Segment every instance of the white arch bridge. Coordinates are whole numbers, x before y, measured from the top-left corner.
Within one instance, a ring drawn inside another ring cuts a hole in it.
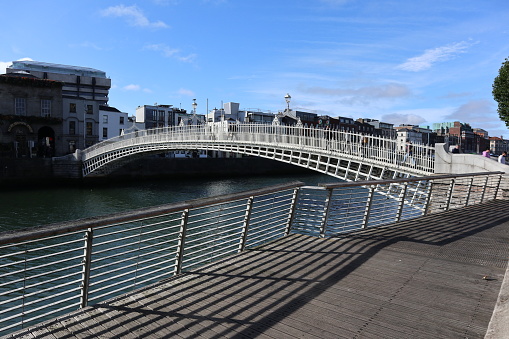
[[[77,153],[76,157],[82,160],[83,166],[82,171],[83,176],[102,175],[107,174],[128,162],[145,155],[178,150],[208,150],[230,152],[271,159],[303,167],[349,181],[380,179],[427,175],[434,172],[434,147],[414,143],[412,156],[406,156],[400,145],[393,139],[335,130],[328,130],[310,127],[255,124],[234,124],[218,123],[214,124],[169,127],[139,131],[106,140]]]

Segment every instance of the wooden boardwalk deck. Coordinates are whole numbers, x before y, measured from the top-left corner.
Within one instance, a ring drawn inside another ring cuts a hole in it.
[[[330,239],[293,235],[261,248],[240,254],[218,263],[107,302],[77,311],[69,315],[17,333],[14,337],[37,338],[364,338],[484,338],[497,299],[509,256],[509,201],[495,201],[486,204],[448,212]]]

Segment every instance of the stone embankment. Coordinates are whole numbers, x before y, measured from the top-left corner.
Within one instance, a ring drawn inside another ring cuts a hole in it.
[[[256,175],[263,175],[299,173],[309,173],[309,170],[296,166],[267,159],[253,157],[231,158],[178,158],[146,157],[136,160],[123,166],[107,176],[108,181],[117,180],[159,178],[183,178],[201,176],[218,177]],[[0,188],[64,185],[98,182],[106,178],[81,178],[81,163],[70,159],[58,159],[42,158],[22,159],[0,158]]]

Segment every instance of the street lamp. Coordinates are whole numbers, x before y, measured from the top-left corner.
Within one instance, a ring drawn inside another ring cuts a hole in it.
[[[193,104],[192,102],[193,110],[193,114],[196,114],[196,108],[197,106],[196,99],[193,99]]]
[[[287,104],[287,111],[289,114],[290,108],[289,110],[289,105],[291,100],[291,96],[287,93],[284,98],[285,98],[285,100]]]
[[[196,108],[197,106],[196,99],[193,99],[192,108],[193,106],[193,115],[192,120],[193,118],[192,124],[197,123],[196,114]]]

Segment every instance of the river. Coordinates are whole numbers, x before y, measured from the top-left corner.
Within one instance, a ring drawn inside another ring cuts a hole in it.
[[[26,228],[53,223],[115,213],[140,208],[232,193],[298,180],[310,185],[314,185],[318,183],[335,182],[340,180],[327,175],[310,173],[304,174],[240,177],[217,179],[210,179],[205,176],[198,178],[187,178],[183,180],[134,180],[99,186],[94,186],[46,188],[11,190],[0,191],[0,232]]]

